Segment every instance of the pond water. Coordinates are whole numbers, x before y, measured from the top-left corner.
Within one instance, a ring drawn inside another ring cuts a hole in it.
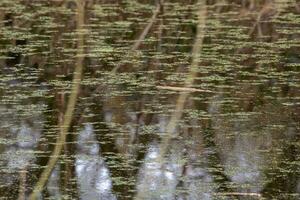
[[[0,199],[59,199],[106,200],[147,199],[151,200],[270,199],[296,200],[300,198],[300,6],[297,0],[206,0],[153,0],[0,0]]]

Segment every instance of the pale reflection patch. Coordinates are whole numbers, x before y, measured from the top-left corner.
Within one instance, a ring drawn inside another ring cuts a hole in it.
[[[182,168],[182,164],[180,161],[181,153],[177,151],[172,153],[168,158],[167,162],[163,165],[159,162],[158,157],[160,152],[157,144],[152,144],[149,148],[145,158],[145,162],[141,170],[139,175],[139,179],[137,188],[139,195],[138,199],[161,199],[170,200],[175,198],[176,187],[179,181],[179,177],[181,176]]]
[[[79,189],[80,195],[80,199],[84,200],[99,199],[108,200],[112,200],[116,199],[115,195],[112,192],[112,183],[109,171],[104,161],[99,152],[100,147],[96,140],[93,127],[91,124],[86,124],[83,130],[79,134],[78,138],[77,151],[75,166],[76,173]]]

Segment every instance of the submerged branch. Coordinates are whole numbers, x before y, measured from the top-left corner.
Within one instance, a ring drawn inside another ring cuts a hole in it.
[[[137,40],[135,40],[135,42],[132,46],[130,50],[131,52],[136,50],[140,47],[142,43],[145,39],[153,25],[161,11],[163,6],[163,0],[159,1],[155,10],[153,13],[152,17],[149,20],[147,25],[143,30],[139,36]],[[112,73],[116,73],[121,66],[119,63],[117,66],[113,68]]]
[[[19,200],[25,200],[26,198],[25,199],[26,187],[26,181],[27,171],[26,167],[20,171],[19,174],[20,178],[19,189],[18,194],[19,192],[18,199]]]
[[[186,79],[185,83],[184,88],[192,88],[193,82],[197,75],[198,64],[199,64],[203,41],[205,25],[206,25],[207,10],[205,1],[199,0],[198,3],[198,8],[197,32],[195,40],[192,51],[192,58],[189,75]],[[176,126],[178,122],[182,116],[184,108],[185,103],[188,97],[191,90],[186,90],[181,92],[176,102],[176,106],[174,111],[168,124],[166,129],[166,133],[163,138],[160,144],[160,153],[158,157],[158,162],[163,164],[163,159],[165,155],[170,144],[171,139],[177,136],[175,132]],[[141,199],[145,199],[145,191],[138,191],[135,199],[139,200]]]
[[[84,50],[84,33],[82,32],[84,24],[84,16],[85,0],[77,0],[77,27],[78,33],[77,50],[77,54],[76,65],[73,77],[71,93],[69,98],[65,114],[63,118],[63,122],[60,128],[60,134],[58,138],[51,156],[48,162],[46,167],[42,173],[32,193],[29,198],[31,200],[37,199],[39,195],[42,191],[47,182],[49,177],[55,166],[63,149],[66,139],[67,134],[70,127],[74,111],[80,87],[81,77],[82,79],[83,64],[84,56],[83,58]]]
[[[152,16],[147,25],[142,32],[139,37],[135,42],[131,49],[132,51],[137,50],[145,39],[150,30],[154,23],[157,17],[161,10],[161,6],[162,6],[159,2]]]
[[[206,22],[207,10],[206,6],[205,1],[199,0],[198,3],[199,9],[198,13],[197,32],[195,40],[192,51],[192,59],[191,63],[190,72],[185,82],[185,87],[183,88],[192,88],[193,82],[197,75],[198,64],[199,64],[203,41],[204,35],[204,31]],[[160,145],[160,162],[163,159],[169,146],[169,144],[170,140],[174,137],[176,137],[175,129],[178,122],[182,116],[184,108],[184,106],[189,94],[192,91],[183,91],[179,96],[177,100],[175,110],[171,117],[170,121],[167,126],[166,130],[166,134],[162,141]]]

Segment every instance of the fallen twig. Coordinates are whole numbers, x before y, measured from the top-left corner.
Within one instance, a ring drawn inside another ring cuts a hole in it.
[[[262,195],[258,193],[247,193],[233,192],[230,192],[226,193],[215,193],[215,195],[224,196],[249,196],[262,197]]]
[[[182,87],[166,86],[156,86],[157,89],[170,90],[174,91],[189,92],[202,92],[211,93],[214,91],[208,90],[199,89],[195,88],[187,87]]]

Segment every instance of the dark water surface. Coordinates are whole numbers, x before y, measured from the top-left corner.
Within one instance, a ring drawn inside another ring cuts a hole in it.
[[[29,198],[45,170],[50,169],[51,173],[42,187],[42,191],[37,193],[37,199],[121,200],[126,199],[177,200],[242,199],[274,199],[293,200],[300,199],[300,11],[300,3],[294,0],[206,0],[166,0],[162,1],[132,0],[0,0],[0,199],[24,200]],[[66,141],[62,140],[63,127],[68,130]],[[64,148],[55,155],[51,152],[60,145]],[[76,100],[73,113],[68,113],[72,108],[71,100]],[[52,170],[48,163],[58,158]],[[78,74],[80,78],[73,81],[73,74]],[[72,123],[66,126],[66,115]],[[75,86],[81,78],[79,91]]]

